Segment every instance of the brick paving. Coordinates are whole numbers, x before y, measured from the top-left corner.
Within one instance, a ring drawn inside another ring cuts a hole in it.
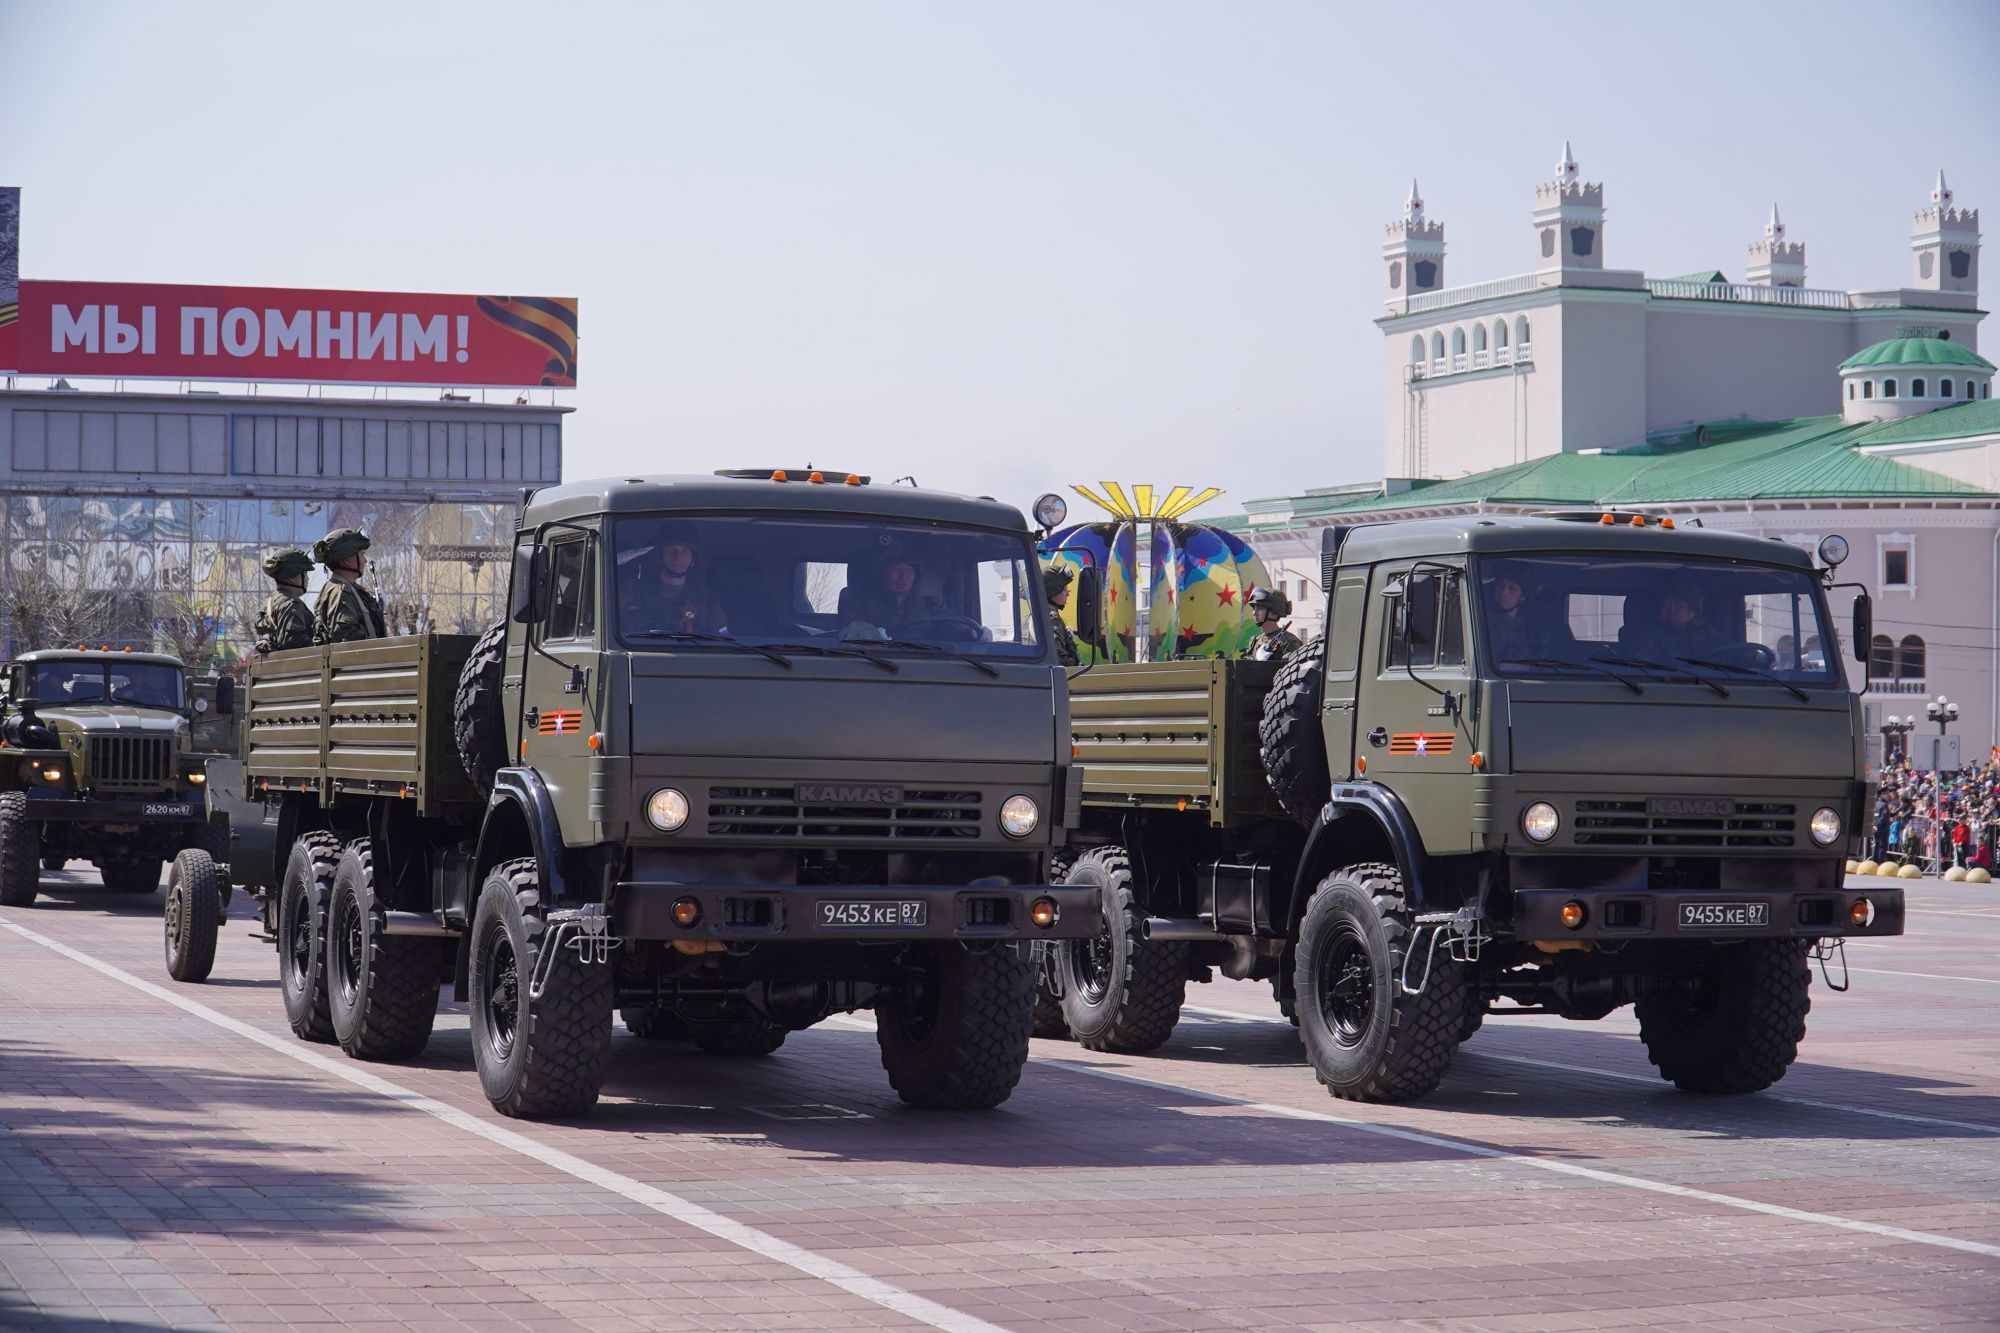
[[[1173,1042],[1151,1057],[1104,1056],[1045,1041],[1013,1102],[989,1115],[940,1117],[902,1110],[886,1087],[866,1023],[830,1022],[763,1061],[732,1062],[621,1035],[605,1104],[571,1125],[524,1125],[494,1116],[477,1091],[462,1008],[448,1005],[430,1049],[415,1064],[352,1067],[635,1184],[609,1189],[209,1022],[0,928],[0,1328],[821,1329],[922,1326],[858,1291],[871,1277],[956,1315],[1014,1329],[1464,1328],[1468,1329],[2000,1327],[2000,1259],[1920,1237],[2000,1245],[2000,891],[1926,885],[1907,938],[1852,948],[1853,994],[1816,993],[1804,1056],[1773,1097],[1693,1099],[1653,1079],[1628,1014],[1586,1026],[1536,1018],[1489,1020],[1437,1095],[1413,1107],[1354,1107],[1323,1096],[1261,985],[1203,985]],[[295,1046],[282,1022],[271,950],[249,937],[240,899],[209,986],[167,982],[159,957],[159,908],[65,875],[34,909],[0,909],[0,924],[17,924]],[[808,1256],[791,1264],[690,1223],[701,1209]],[[845,1286],[801,1270],[817,1256],[865,1275]],[[1539,1161],[1653,1183],[1654,1188],[1551,1173]],[[686,1207],[676,1216],[640,1202],[644,1186],[669,1192]],[[1919,1234],[1915,1240],[1834,1226],[1841,1219]],[[1825,1220],[1751,1212],[1738,1201],[1775,1205]],[[1366,1120],[1372,1130],[1298,1115]]]

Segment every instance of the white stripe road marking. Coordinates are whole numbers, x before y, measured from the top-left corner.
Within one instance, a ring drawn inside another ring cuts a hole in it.
[[[1931,974],[1883,969],[1855,967],[1849,970],[1859,974],[1885,975],[1934,980],[1968,982],[1982,984],[2000,985],[2000,978],[1979,978],[1951,975]]]
[[[2000,1126],[1828,1102],[1786,1094],[1766,1092],[1758,1095],[1763,1099],[1831,1111],[1916,1124],[1926,1124],[1990,1135],[2000,1136]],[[1471,1057],[1665,1088],[1665,1083],[1656,1076],[1641,1075],[1505,1054],[1485,1049],[1471,1049],[1467,1052]],[[1263,1015],[1255,1015],[1215,1008],[1184,1006],[1183,1012],[1260,1024],[1273,1024],[1290,1028],[1289,1020]]]
[[[1032,1061],[1079,1074],[1292,1119],[1332,1124],[1366,1133],[1637,1190],[1703,1201],[1790,1220],[1879,1236],[1890,1239],[2000,1258],[2000,1246],[1810,1211],[1519,1153],[1353,1117],[1248,1099],[1122,1073],[1088,1063],[1034,1055]],[[859,1030],[873,1030],[868,1015],[845,1015],[830,1021]],[[1289,1022],[1279,1019],[1229,1014],[1256,1022]]]
[[[675,1194],[599,1166],[369,1073],[356,1063],[333,1059],[261,1030],[9,921],[0,924],[22,937],[225,1030],[320,1071],[342,1079],[561,1172],[601,1188],[772,1261],[780,1263],[917,1322],[950,1333],[1003,1333],[1000,1327],[869,1276],[852,1267],[736,1221]]]

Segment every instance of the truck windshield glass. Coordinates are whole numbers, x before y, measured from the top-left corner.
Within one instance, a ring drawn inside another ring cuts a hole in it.
[[[1815,578],[1803,571],[1718,560],[1589,556],[1486,557],[1478,567],[1478,592],[1487,666],[1505,676],[1543,676],[1610,666],[1630,674],[1702,672],[1754,680],[1760,673],[1790,684],[1837,684],[1836,640],[1823,616],[1823,601]]]
[[[121,703],[172,708],[182,707],[182,672],[169,666],[145,663],[108,663],[100,661],[38,662],[33,668],[32,697],[41,704]]]
[[[854,519],[715,517],[626,517],[615,524],[613,572],[618,633],[631,645],[659,649],[662,634],[714,635],[751,644],[888,641],[876,652],[892,654],[937,647],[983,656],[1031,659],[1043,655],[1043,636],[1038,629],[1038,570],[1025,536]]]

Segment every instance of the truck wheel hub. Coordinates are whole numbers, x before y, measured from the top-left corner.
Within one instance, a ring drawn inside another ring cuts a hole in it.
[[[1319,966],[1318,987],[1321,1013],[1336,1039],[1344,1046],[1355,1046],[1364,1038],[1369,1026],[1375,999],[1374,971],[1366,941],[1351,927],[1344,927],[1332,940]]]

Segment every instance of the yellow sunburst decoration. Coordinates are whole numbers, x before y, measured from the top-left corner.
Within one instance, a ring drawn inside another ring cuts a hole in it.
[[[1196,492],[1191,486],[1175,485],[1162,496],[1156,496],[1155,487],[1150,484],[1134,484],[1129,498],[1119,482],[1101,481],[1102,496],[1081,484],[1073,484],[1073,490],[1085,499],[1121,519],[1131,521],[1177,521],[1190,512],[1223,494],[1222,488],[1209,487]]]

